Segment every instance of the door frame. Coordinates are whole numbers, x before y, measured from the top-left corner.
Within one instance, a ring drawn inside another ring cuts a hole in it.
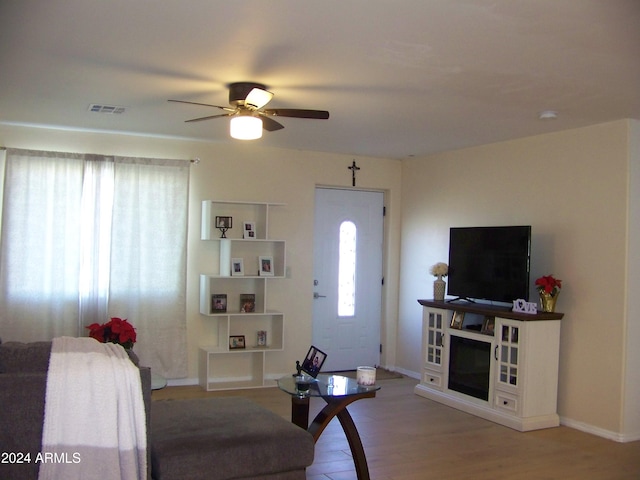
[[[387,314],[388,294],[388,268],[389,264],[388,260],[389,252],[388,250],[390,241],[389,222],[388,217],[389,211],[388,204],[391,197],[389,190],[384,188],[354,187],[341,185],[319,184],[314,184],[314,199],[313,210],[315,213],[315,191],[320,188],[339,190],[383,193],[383,207],[385,211],[382,222],[382,272],[383,283],[381,287],[380,324],[380,342],[382,346],[382,350],[380,353],[380,366],[384,368],[393,366],[389,364],[389,352],[395,352],[395,346],[389,345],[393,340],[389,331],[388,323],[389,319]],[[312,319],[311,330],[313,330],[313,314]],[[312,251],[315,255],[315,246]],[[314,275],[313,268],[312,270],[312,276]],[[313,282],[309,282],[312,287]]]

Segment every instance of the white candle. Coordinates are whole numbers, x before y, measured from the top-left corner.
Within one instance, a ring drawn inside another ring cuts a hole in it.
[[[376,371],[375,367],[365,366],[361,366],[357,368],[357,384],[365,386],[370,386],[375,385],[376,377]]]

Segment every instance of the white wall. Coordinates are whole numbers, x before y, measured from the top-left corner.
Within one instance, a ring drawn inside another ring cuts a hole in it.
[[[564,281],[556,310],[565,313],[562,325],[558,410],[565,422],[613,436],[622,431],[622,406],[625,390],[625,349],[638,349],[638,336],[628,348],[625,337],[627,330],[626,314],[627,250],[628,122],[620,121],[596,126],[439,154],[403,162],[401,271],[398,339],[403,348],[398,351],[397,364],[407,370],[418,371],[420,367],[420,333],[421,309],[415,299],[432,297],[432,278],[428,273],[429,265],[448,259],[448,229],[453,226],[532,224],[532,281],[542,275],[553,274]],[[638,411],[638,400],[626,396],[628,411]],[[531,300],[538,297],[532,286]]]
[[[640,197],[640,123],[624,121],[430,156],[422,159],[398,161],[358,157],[358,186],[387,191],[386,250],[383,340],[385,347],[382,364],[417,373],[420,367],[421,309],[416,299],[432,297],[432,280],[427,269],[435,262],[448,260],[448,227],[470,225],[531,224],[533,228],[533,278],[551,272],[565,281],[557,308],[564,313],[561,344],[559,409],[564,421],[599,434],[637,436],[640,431],[640,347],[640,313],[638,252]],[[192,167],[188,264],[187,318],[190,380],[197,377],[197,348],[206,320],[198,314],[198,274],[208,270],[206,243],[199,241],[200,203],[203,199],[271,201],[288,203],[274,218],[273,235],[286,239],[291,277],[269,291],[278,307],[286,312],[287,329],[285,352],[273,355],[269,370],[287,373],[311,337],[313,218],[313,193],[316,185],[349,186],[352,156],[331,155],[300,151],[265,149],[250,143],[222,144],[110,134],[87,133],[0,125],[0,144],[9,147],[172,158],[201,158],[200,165]]]
[[[207,328],[207,318],[199,315],[199,273],[212,273],[212,243],[200,241],[200,213],[202,200],[211,199],[287,203],[286,207],[274,209],[270,234],[287,241],[287,259],[292,278],[270,282],[269,293],[273,308],[285,312],[285,351],[268,355],[267,371],[275,375],[283,375],[293,370],[296,360],[305,354],[311,340],[314,190],[317,185],[351,187],[351,171],[347,169],[354,159],[361,168],[357,174],[357,187],[385,191],[387,210],[385,222],[387,264],[382,333],[384,347],[383,364],[393,364],[395,352],[395,327],[397,320],[398,263],[399,259],[401,165],[399,161],[299,151],[261,148],[258,142],[224,144],[112,134],[80,132],[0,125],[0,144],[7,147],[76,152],[85,152],[150,157],[191,159],[199,157],[202,162],[191,167],[188,248],[187,322],[189,373],[183,383],[194,383],[197,377],[197,345],[211,341],[205,337],[212,335],[211,328]]]
[[[625,383],[628,387],[625,392],[623,414],[623,433],[631,438],[640,439],[640,408],[638,408],[638,399],[640,399],[640,349],[638,343],[640,336],[640,283],[640,121],[630,121],[629,126],[629,207],[628,270],[627,307],[628,324],[625,334],[627,339],[625,351],[626,356],[625,375]]]

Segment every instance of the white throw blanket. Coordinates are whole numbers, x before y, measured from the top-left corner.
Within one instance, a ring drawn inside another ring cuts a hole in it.
[[[112,480],[145,480],[147,473],[146,417],[138,368],[130,360],[122,346],[111,343],[103,344],[92,338],[59,337],[53,340],[47,380],[42,452],[38,456],[40,461],[39,480],[83,479]]]

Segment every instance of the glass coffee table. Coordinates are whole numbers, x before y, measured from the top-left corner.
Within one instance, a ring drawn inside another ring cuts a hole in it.
[[[151,386],[152,390],[159,390],[165,388],[167,385],[167,379],[163,376],[162,375],[151,372]]]
[[[376,385],[366,387],[358,384],[356,380],[344,376],[319,374],[315,380],[311,378],[307,390],[305,386],[300,389],[294,376],[287,376],[278,380],[278,387],[291,396],[292,406],[291,414],[292,422],[311,433],[316,443],[326,426],[333,418],[337,417],[343,429],[350,447],[354,462],[358,480],[369,480],[369,473],[365,454],[360,437],[354,422],[347,409],[347,405],[364,398],[373,398],[381,387]],[[316,416],[309,425],[309,403],[311,397],[321,397],[327,404]]]

